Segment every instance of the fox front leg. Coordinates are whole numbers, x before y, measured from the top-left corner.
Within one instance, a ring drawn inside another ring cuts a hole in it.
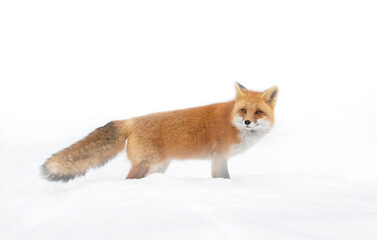
[[[228,170],[227,159],[223,154],[219,153],[213,153],[211,157],[212,173],[212,177],[215,178],[223,178],[230,179],[230,176]]]

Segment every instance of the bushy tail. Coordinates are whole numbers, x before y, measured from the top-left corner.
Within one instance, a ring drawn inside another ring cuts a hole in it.
[[[47,180],[54,181],[62,181],[66,182],[78,176],[84,175],[89,168],[99,167],[105,164],[109,160],[117,155],[117,154],[124,149],[126,140],[129,133],[127,127],[126,120],[122,121],[113,121],[97,129],[81,140],[55,154],[46,161],[41,167],[42,174]]]

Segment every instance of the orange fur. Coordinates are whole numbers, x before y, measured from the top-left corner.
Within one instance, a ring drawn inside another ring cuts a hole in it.
[[[98,129],[82,140],[54,155],[42,166],[45,176],[50,180],[59,180],[68,181],[76,176],[85,174],[86,170],[92,167],[101,166],[123,149],[127,138],[127,154],[132,166],[126,178],[141,178],[154,172],[165,172],[170,160],[175,159],[212,158],[212,176],[228,178],[227,161],[230,155],[232,146],[243,146],[245,140],[241,135],[253,140],[255,136],[261,136],[268,132],[274,121],[274,116],[273,112],[278,91],[277,87],[273,87],[263,92],[249,91],[237,82],[236,87],[236,99],[232,101],[193,108],[152,114],[121,121],[116,121]],[[247,128],[252,125],[243,125],[246,119],[255,125],[255,128]],[[260,128],[267,122],[267,127]]]

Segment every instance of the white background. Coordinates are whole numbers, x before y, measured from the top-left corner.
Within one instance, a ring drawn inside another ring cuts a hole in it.
[[[0,1],[0,218],[2,239],[81,239],[90,237],[94,239],[186,239],[377,239],[377,209],[377,102],[375,98],[377,82],[377,6],[373,1],[83,1]],[[209,161],[174,162],[165,175],[157,174],[142,180],[123,181],[130,166],[123,153],[103,168],[90,171],[85,177],[66,184],[46,182],[39,177],[39,166],[52,154],[80,139],[96,128],[112,120],[123,119],[154,112],[190,107],[231,100],[234,96],[234,80],[253,90],[262,90],[277,84],[280,90],[276,111],[276,126],[269,135],[249,151],[229,161],[231,180],[211,179]]]

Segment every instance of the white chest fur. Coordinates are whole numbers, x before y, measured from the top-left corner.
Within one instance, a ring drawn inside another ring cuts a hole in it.
[[[239,140],[240,142],[236,144],[233,144],[230,149],[230,157],[245,151],[257,142],[263,137],[265,133],[270,127],[271,126],[269,121],[260,118],[254,126],[246,126],[244,123],[243,119],[240,117],[235,117],[233,120],[233,124],[239,131],[239,136],[238,134]]]
[[[230,156],[234,156],[235,155],[243,152],[250,148],[253,145],[260,140],[263,136],[262,134],[249,132],[241,131],[240,130],[239,136],[240,142],[231,146],[230,152]]]

